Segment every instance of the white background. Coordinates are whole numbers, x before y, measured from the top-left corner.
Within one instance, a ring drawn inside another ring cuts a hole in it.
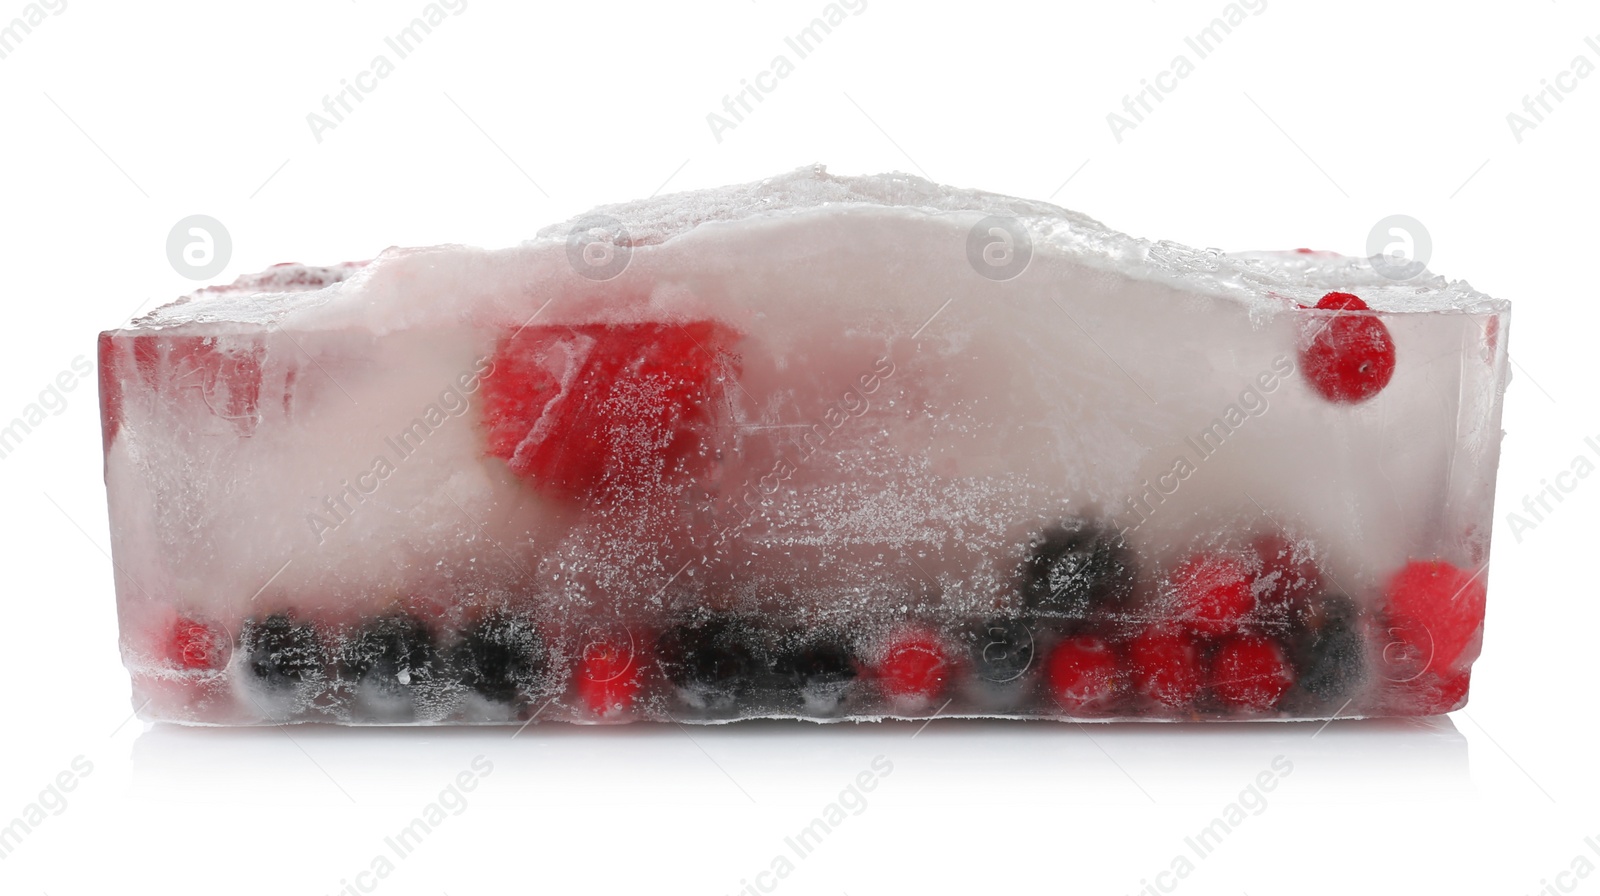
[[[1600,834],[1594,744],[1598,476],[1584,481],[1538,526],[1513,536],[1505,515],[1600,440],[1593,276],[1600,76],[1565,80],[1574,90],[1519,141],[1506,117],[1582,55],[1600,65],[1600,13],[1575,2],[1296,3],[1276,0],[1243,23],[1137,127],[1115,140],[1105,116],[1171,63],[1224,2],[933,4],[868,0],[735,128],[715,139],[706,118],[824,8],[823,0],[536,4],[469,0],[319,143],[305,117],[370,63],[424,2],[67,2],[0,59],[0,221],[8,310],[0,357],[0,423],[20,413],[80,355],[93,361],[95,333],[195,287],[168,263],[165,237],[178,219],[203,212],[227,225],[234,251],[218,283],[276,262],[368,258],[386,246],[460,242],[503,247],[597,203],[748,180],[818,161],[844,174],[898,170],[1074,207],[1134,234],[1228,249],[1315,247],[1363,255],[1373,223],[1394,212],[1415,216],[1432,234],[1432,268],[1516,303],[1487,634],[1468,709],[1434,721],[1199,727],[959,723],[826,727],[763,723],[686,733],[670,726],[464,730],[184,730],[129,721],[128,683],[118,663],[94,384],[86,382],[0,464],[5,570],[0,675],[5,691],[0,826],[24,810],[79,755],[93,770],[0,864],[4,893],[337,893],[478,755],[494,765],[467,803],[375,888],[382,893],[630,892],[738,893],[879,754],[893,765],[867,803],[775,888],[780,893],[1135,893],[1187,853],[1195,872],[1159,882],[1181,893],[1537,892],[1600,891],[1600,879],[1556,875],[1600,858],[1583,840]],[[1202,860],[1185,845],[1280,756],[1293,765],[1261,807]],[[0,0],[0,27],[26,4]]]

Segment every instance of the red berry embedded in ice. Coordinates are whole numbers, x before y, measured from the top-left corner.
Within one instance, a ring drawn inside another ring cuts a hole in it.
[[[1415,658],[1413,674],[1428,673],[1443,674],[1463,660],[1469,662],[1476,657],[1476,650],[1468,651],[1481,630],[1486,608],[1486,588],[1480,574],[1471,574],[1446,562],[1412,560],[1391,579],[1386,590],[1387,608],[1392,624],[1391,635],[1408,648]]]
[[[1217,636],[1234,629],[1242,618],[1253,610],[1256,604],[1247,568],[1239,559],[1224,554],[1197,554],[1181,562],[1169,576],[1168,582],[1174,596],[1176,619],[1203,636]]]
[[[1202,659],[1199,644],[1188,632],[1151,629],[1138,636],[1131,644],[1128,651],[1134,691],[1142,697],[1170,708],[1184,708],[1191,704],[1201,685],[1202,673]]]
[[[605,485],[612,494],[637,493],[643,487],[667,477],[704,472],[703,443],[715,421],[721,381],[738,375],[731,348],[738,334],[715,321],[684,323],[611,324],[525,327],[501,340],[484,380],[484,416],[489,454],[506,460],[511,470],[548,494],[581,499]]]
[[[1212,661],[1210,680],[1211,691],[1230,708],[1264,711],[1274,708],[1294,682],[1292,668],[1282,648],[1271,639],[1240,634],[1222,643]]]
[[[1304,546],[1277,534],[1263,534],[1253,539],[1252,546],[1261,563],[1261,570],[1254,583],[1254,588],[1257,598],[1270,604],[1283,604],[1296,598],[1308,596],[1316,591],[1320,584],[1320,572]]]
[[[1101,715],[1114,711],[1125,690],[1125,678],[1115,650],[1104,638],[1090,635],[1080,635],[1065,640],[1054,649],[1047,662],[1045,676],[1051,697],[1067,712],[1074,715]]]
[[[1359,297],[1347,293],[1329,292],[1317,304],[1316,309],[1337,312],[1332,315],[1319,315],[1310,322],[1311,334],[1307,343],[1299,349],[1301,368],[1310,385],[1327,400],[1340,403],[1357,403],[1373,397],[1389,383],[1395,368],[1395,346],[1387,328]]]
[[[1364,311],[1370,310],[1365,302],[1354,294],[1339,292],[1328,292],[1316,303],[1315,307],[1324,310],[1341,310]]]
[[[885,693],[897,697],[935,697],[943,691],[952,670],[950,660],[939,640],[929,633],[912,632],[900,636],[891,644],[877,672]]]
[[[179,617],[169,632],[165,647],[166,661],[179,668],[186,670],[211,670],[221,668],[227,661],[227,638],[220,630],[202,622],[184,617]]]
[[[1409,680],[1390,684],[1384,708],[1387,712],[1404,715],[1436,715],[1453,711],[1465,705],[1470,683],[1470,670],[1463,670],[1445,675],[1425,674]]]
[[[575,675],[577,694],[585,708],[593,715],[606,716],[624,711],[630,707],[640,685],[640,668],[632,642],[601,640],[584,645]]]

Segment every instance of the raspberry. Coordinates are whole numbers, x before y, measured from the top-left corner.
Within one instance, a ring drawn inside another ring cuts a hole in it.
[[[1443,561],[1420,561],[1412,560],[1391,579],[1386,589],[1387,607],[1393,627],[1390,632],[1403,647],[1410,648],[1420,672],[1442,674],[1475,658],[1477,649],[1469,650],[1481,630],[1486,608],[1486,588],[1481,578]]]
[[[1257,711],[1265,711],[1274,708],[1294,682],[1293,671],[1280,645],[1266,638],[1248,635],[1237,635],[1224,642],[1219,648],[1211,663],[1210,684],[1213,693],[1230,708]]]
[[[1200,688],[1202,676],[1202,659],[1199,644],[1193,636],[1186,632],[1152,628],[1140,634],[1131,644],[1128,651],[1134,691],[1141,697],[1170,708],[1181,709],[1191,705]]]
[[[1327,400],[1339,403],[1357,403],[1372,398],[1388,384],[1395,369],[1395,347],[1387,328],[1358,297],[1346,293],[1330,292],[1317,303],[1316,309],[1338,312],[1332,315],[1319,315],[1312,321],[1309,341],[1299,349],[1301,368],[1311,386]]]
[[[550,495],[581,500],[605,485],[612,493],[633,493],[666,476],[704,472],[703,440],[713,421],[718,379],[738,374],[730,350],[738,335],[714,321],[684,323],[662,323],[524,327],[501,341],[483,383],[488,454],[506,460],[511,470]]]
[[[877,671],[884,691],[893,697],[936,697],[942,692],[952,671],[951,663],[938,639],[930,633],[914,631],[900,635],[893,641]]]
[[[1067,639],[1057,646],[1049,657],[1045,671],[1050,695],[1069,715],[1102,715],[1114,710],[1124,692],[1124,676],[1115,651],[1105,639],[1090,635],[1081,635]]]
[[[618,714],[630,707],[639,689],[641,669],[631,640],[599,639],[583,646],[575,676],[578,697],[586,709],[595,716],[602,717]]]
[[[1135,568],[1131,550],[1119,535],[1080,519],[1073,519],[1044,530],[1030,546],[1022,568],[1023,594],[1028,608],[1042,614],[1071,618],[1085,618],[1094,610],[1117,606],[1128,598],[1134,588]]]
[[[1365,302],[1354,294],[1339,292],[1329,292],[1322,297],[1314,307],[1323,310],[1341,310],[1364,311],[1370,310]]]
[[[165,647],[165,655],[167,662],[183,670],[214,670],[226,665],[228,649],[227,637],[222,631],[206,623],[187,617],[179,617],[170,630]]]
[[[1320,572],[1305,547],[1277,534],[1263,534],[1253,539],[1252,548],[1261,562],[1261,571],[1254,581],[1254,593],[1259,601],[1273,605],[1280,605],[1308,596],[1317,590],[1320,580]]]
[[[1169,586],[1173,591],[1175,603],[1175,618],[1202,636],[1212,637],[1224,634],[1237,627],[1241,619],[1255,608],[1255,600],[1246,566],[1236,558],[1221,554],[1198,554],[1186,559],[1176,567],[1169,577]]]

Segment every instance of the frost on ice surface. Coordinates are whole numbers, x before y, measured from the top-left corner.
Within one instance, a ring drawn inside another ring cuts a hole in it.
[[[1301,718],[1445,712],[1462,702],[1480,634],[1510,306],[1432,274],[1392,281],[1363,260],[1310,252],[1225,253],[1133,238],[1048,204],[933,184],[911,176],[841,177],[810,167],[756,183],[602,207],[508,249],[388,249],[366,263],[279,266],[161,308],[100,338],[102,405],[123,653],[147,716],[203,724],[690,720],[788,716],[829,720],[941,714],[1073,718]]]

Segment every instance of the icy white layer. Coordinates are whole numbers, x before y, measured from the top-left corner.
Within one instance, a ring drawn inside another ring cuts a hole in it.
[[[106,459],[125,639],[135,666],[175,610],[231,620],[290,606],[305,612],[376,613],[403,594],[469,601],[493,589],[539,593],[553,615],[604,606],[659,606],[670,583],[693,577],[730,603],[784,602],[825,616],[901,609],[980,614],[1013,601],[1019,546],[1049,522],[1078,513],[1115,521],[1154,568],[1227,532],[1282,528],[1313,543],[1319,562],[1345,590],[1369,597],[1409,557],[1443,557],[1472,569],[1488,555],[1508,304],[1430,274],[1397,284],[1361,260],[1323,253],[1230,254],[1132,238],[1058,207],[893,175],[841,178],[814,167],[752,184],[603,207],[512,249],[388,249],[366,265],[281,268],[162,307],[109,338],[201,336],[223,358],[246,352],[261,369],[259,395],[244,403],[225,370],[200,365],[183,401],[123,399]],[[530,490],[485,450],[474,378],[505,334],[519,327],[710,318],[737,330],[742,372],[728,396],[731,425],[720,446],[718,484],[681,537],[598,537],[588,515]],[[1358,406],[1329,404],[1295,370],[1307,306],[1332,289],[1360,294],[1390,329],[1398,360],[1392,382]],[[993,215],[1026,228],[1032,259],[1014,279],[983,277],[968,254],[973,226]],[[591,280],[573,266],[569,233],[597,213],[626,229],[628,265],[613,279]],[[422,420],[425,438],[399,444]]]

